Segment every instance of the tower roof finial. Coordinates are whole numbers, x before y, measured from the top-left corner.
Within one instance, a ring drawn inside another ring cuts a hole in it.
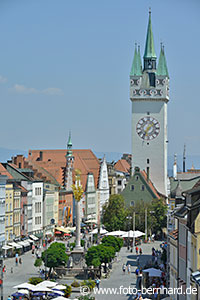
[[[147,32],[146,43],[144,57],[145,58],[149,59],[150,58],[156,58],[156,56],[154,44],[152,28],[151,19],[151,9],[149,9],[149,19]]]

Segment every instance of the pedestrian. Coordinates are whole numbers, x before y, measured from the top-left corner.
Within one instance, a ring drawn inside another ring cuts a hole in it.
[[[136,278],[138,278],[139,272],[139,268],[137,267],[135,272],[136,274]]]
[[[16,261],[16,266],[18,266],[18,258],[16,257],[15,263]]]
[[[8,300],[12,300],[10,294],[7,299]]]
[[[3,269],[3,273],[7,272],[6,271],[6,266],[4,264]]]
[[[19,264],[22,264],[22,260],[20,256],[19,260]]]
[[[99,289],[100,283],[100,279],[98,277],[96,280],[96,284],[98,291]]]
[[[128,274],[130,274],[131,268],[130,264],[128,264],[127,267]]]
[[[125,274],[126,269],[126,265],[124,263],[122,269],[123,270],[123,274]]]
[[[138,254],[138,247],[136,245],[136,254]]]
[[[140,255],[142,255],[142,248],[140,248],[139,253],[140,251]]]

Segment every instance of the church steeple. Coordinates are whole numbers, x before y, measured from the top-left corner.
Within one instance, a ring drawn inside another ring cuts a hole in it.
[[[65,176],[64,181],[64,186],[67,191],[71,191],[72,190],[71,185],[72,187],[72,173],[73,169],[74,157],[72,151],[72,144],[71,137],[71,133],[70,131],[67,145],[67,152],[65,156],[66,158]]]
[[[159,60],[157,71],[156,73],[160,76],[160,75],[163,76],[169,77],[169,76],[166,60],[164,51],[164,47],[161,42],[161,48]]]
[[[154,44],[153,34],[152,30],[151,15],[151,10],[149,10],[149,19],[147,33],[145,49],[144,56],[144,70],[149,70],[154,69],[155,71],[156,67],[156,56]]]

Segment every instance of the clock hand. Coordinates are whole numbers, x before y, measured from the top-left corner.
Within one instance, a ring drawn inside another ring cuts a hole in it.
[[[146,136],[149,130],[149,129],[154,125],[150,124],[145,131],[146,132],[145,135]]]

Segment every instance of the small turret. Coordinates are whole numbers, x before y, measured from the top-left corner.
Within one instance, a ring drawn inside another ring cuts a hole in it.
[[[141,59],[140,54],[137,48],[137,44],[135,44],[135,49],[133,61],[131,69],[130,76],[141,76],[142,74]]]
[[[161,42],[161,48],[159,60],[158,67],[156,73],[159,76],[164,76],[169,78],[169,76],[166,60],[164,51],[164,47]]]

